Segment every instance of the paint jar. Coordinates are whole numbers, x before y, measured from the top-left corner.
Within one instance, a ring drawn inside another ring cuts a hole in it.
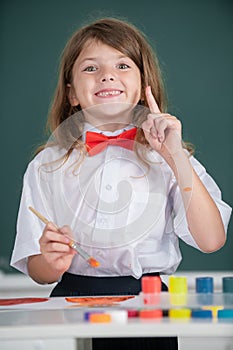
[[[177,308],[175,309],[170,309],[169,312],[169,318],[172,319],[180,319],[178,320],[182,319],[182,321],[186,320],[186,321],[190,319],[191,315],[191,309],[187,308]]]
[[[232,324],[233,316],[233,309],[222,309],[224,310],[219,310],[218,313],[218,320],[221,321],[221,320],[224,321],[229,320]]]
[[[146,309],[144,310],[140,310],[139,315],[140,319],[161,319],[163,316],[163,314],[162,310],[158,309]]]
[[[191,317],[195,319],[212,319],[212,311],[210,310],[197,309],[193,309],[191,313]]]
[[[158,276],[144,276],[141,281],[142,291],[140,294],[141,298],[142,297],[144,305],[145,304],[152,305],[159,304],[160,302],[160,297],[162,286],[161,278]]]
[[[224,298],[224,304],[227,306],[233,305],[233,277],[231,276],[227,276],[222,278],[222,290]]]
[[[211,277],[199,277],[195,279],[196,285],[196,292],[198,295],[197,294],[198,303],[202,305],[212,305],[213,301],[213,278]]]
[[[188,291],[187,284],[187,278],[178,276],[179,277],[174,276],[170,276],[169,279],[169,289],[170,303],[173,305],[179,306],[183,306],[187,304],[187,289]]]

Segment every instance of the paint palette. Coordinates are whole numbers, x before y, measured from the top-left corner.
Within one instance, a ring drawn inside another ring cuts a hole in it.
[[[119,303],[121,303],[127,300],[134,298],[134,296],[102,296],[100,297],[65,297],[66,301],[77,304],[81,306],[88,307],[105,307],[119,305]]]

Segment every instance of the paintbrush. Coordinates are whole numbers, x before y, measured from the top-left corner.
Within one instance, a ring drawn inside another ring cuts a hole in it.
[[[70,241],[68,244],[68,245],[79,253],[82,258],[88,262],[91,267],[98,267],[100,264],[97,260],[92,257],[85,251],[81,248],[77,242],[70,238],[71,237],[65,236],[67,237],[71,240]],[[28,206],[29,210],[33,212],[43,223],[48,224],[50,221],[43,216],[43,215],[33,208],[34,207]],[[55,224],[54,225],[57,227]]]

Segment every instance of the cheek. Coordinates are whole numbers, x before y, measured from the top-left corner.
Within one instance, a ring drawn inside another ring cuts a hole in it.
[[[85,91],[87,90],[85,86],[85,83],[80,79],[76,79],[73,83],[75,91],[75,94],[77,98],[78,99],[83,98],[81,97],[85,96]]]
[[[83,95],[85,93],[92,91],[93,87],[93,81],[89,79],[85,79],[83,78],[78,80],[77,79],[75,87],[76,89],[77,94],[79,94]]]
[[[139,71],[135,76],[134,80],[135,88],[136,86],[138,90],[141,91],[141,76]]]
[[[141,77],[136,77],[134,80],[133,85],[135,89],[135,97],[139,98],[138,99],[138,100],[140,99],[142,94],[142,90]]]

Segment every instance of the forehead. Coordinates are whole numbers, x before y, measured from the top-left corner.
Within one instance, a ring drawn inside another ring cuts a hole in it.
[[[93,55],[96,56],[103,56],[107,53],[118,56],[125,56],[122,52],[115,48],[101,41],[93,39],[89,39],[85,44],[82,49],[78,57],[80,59],[84,58],[85,56],[92,57]]]

